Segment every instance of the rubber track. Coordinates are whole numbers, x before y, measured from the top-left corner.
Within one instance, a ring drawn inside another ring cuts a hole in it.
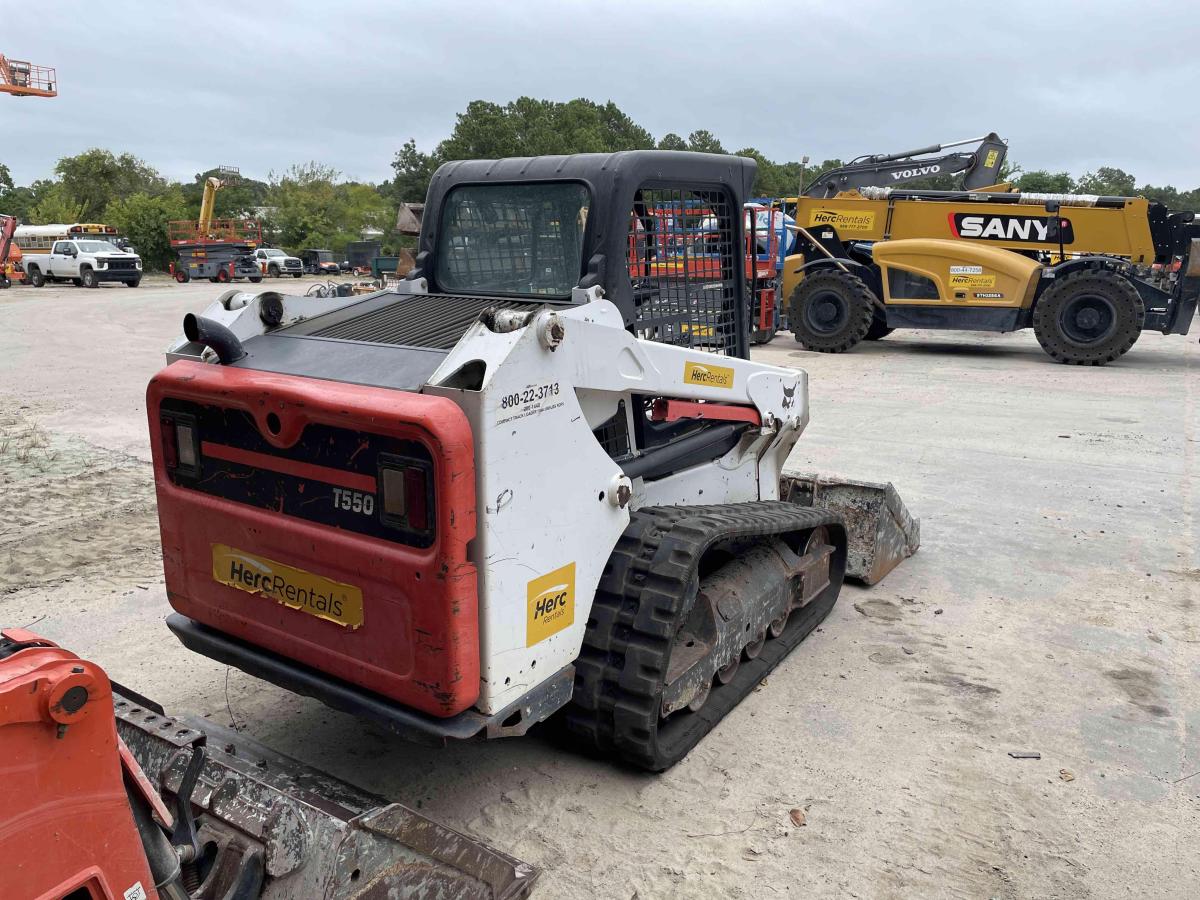
[[[657,772],[667,768],[680,759],[757,685],[826,615],[836,600],[845,569],[846,537],[841,518],[827,510],[775,501],[692,507],[650,507],[634,512],[601,577],[577,664],[573,699],[563,715],[566,731],[587,750]],[[719,542],[805,531],[827,525],[836,549],[830,564],[831,588],[791,615],[785,633],[769,641],[755,661],[743,660],[735,677],[728,685],[716,686],[700,712],[675,714],[691,717],[687,723],[669,719],[665,737],[659,733],[660,697],[674,635],[698,586],[698,566],[706,551]]]

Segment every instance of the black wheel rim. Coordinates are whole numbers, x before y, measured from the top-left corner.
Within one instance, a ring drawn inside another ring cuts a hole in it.
[[[825,335],[835,334],[843,328],[849,320],[849,307],[843,297],[834,291],[825,290],[816,292],[805,306],[803,311],[805,324],[813,332]]]
[[[1099,294],[1081,294],[1064,305],[1059,320],[1062,333],[1072,342],[1083,345],[1099,343],[1109,337],[1116,330],[1117,312],[1111,300]]]

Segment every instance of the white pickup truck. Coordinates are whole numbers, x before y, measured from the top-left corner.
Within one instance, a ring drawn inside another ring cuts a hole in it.
[[[143,272],[143,265],[139,255],[122,250],[108,240],[88,238],[56,241],[48,254],[28,254],[25,258],[26,277],[32,286],[40,287],[49,282],[68,281],[90,288],[98,287],[101,282],[110,281],[122,282],[130,287],[139,287]]]
[[[296,278],[300,278],[303,273],[303,263],[299,258],[290,256],[281,250],[270,248],[259,248],[255,253],[255,260],[263,274],[270,277],[281,277],[285,275],[291,275]]]

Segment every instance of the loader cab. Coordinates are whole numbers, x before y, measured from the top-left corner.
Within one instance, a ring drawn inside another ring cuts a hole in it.
[[[575,288],[599,287],[620,311],[628,329],[642,338],[747,358],[748,326],[742,209],[756,170],[752,160],[708,154],[659,151],[625,151],[617,153],[446,163],[431,180],[415,266],[408,279],[427,279],[429,293],[453,297],[491,297],[510,303],[570,304]]]

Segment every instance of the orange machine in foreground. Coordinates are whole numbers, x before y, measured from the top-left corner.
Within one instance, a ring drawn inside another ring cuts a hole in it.
[[[140,789],[128,790],[127,785],[149,784],[117,736],[110,682],[102,669],[21,628],[0,632],[0,860],[0,896],[15,898],[143,898],[154,895],[155,883],[135,821],[134,806],[147,818],[151,801]]]
[[[207,719],[173,719],[154,703],[112,683],[101,668],[24,629],[0,630],[0,899],[11,900],[287,900],[294,898],[432,900],[517,900],[527,896],[538,875],[534,869],[418,815],[295,762]]]

